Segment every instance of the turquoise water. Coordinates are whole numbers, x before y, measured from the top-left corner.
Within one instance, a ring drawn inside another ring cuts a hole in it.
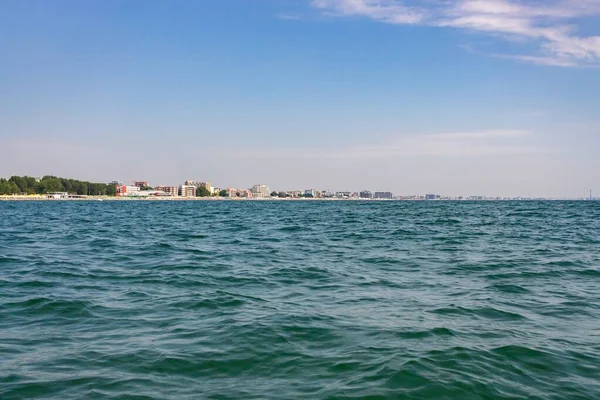
[[[0,399],[367,399],[600,399],[600,202],[104,202],[0,202]]]

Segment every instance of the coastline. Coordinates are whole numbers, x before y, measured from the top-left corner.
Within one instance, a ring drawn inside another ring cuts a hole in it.
[[[410,200],[388,199],[375,199],[353,198],[279,198],[275,197],[263,198],[247,198],[209,197],[171,197],[167,196],[135,197],[103,196],[91,196],[68,198],[59,198],[61,199],[52,198],[42,195],[0,195],[0,201],[100,201],[190,201],[389,201],[408,201]],[[412,201],[417,201],[420,199],[416,199]]]
[[[446,202],[450,201],[465,202],[500,201],[590,201],[586,199],[569,199],[547,198],[516,198],[460,199],[456,198],[429,200],[416,198],[390,199],[347,198],[280,198],[276,197],[262,198],[249,198],[209,197],[172,197],[166,196],[154,197],[130,197],[108,196],[87,196],[68,198],[50,198],[44,195],[0,195],[0,201],[49,201],[53,202],[76,201],[300,201],[311,202],[336,201],[369,202],[412,202],[416,201],[431,202]]]

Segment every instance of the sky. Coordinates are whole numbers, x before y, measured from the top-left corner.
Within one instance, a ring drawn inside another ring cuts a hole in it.
[[[246,188],[262,182],[277,190],[311,189],[392,191],[396,194],[577,197],[587,188],[600,189],[600,0],[99,0],[1,0],[0,5],[0,176],[23,175],[35,176],[54,175],[100,182],[146,180],[152,185],[177,185],[186,180],[211,181],[215,187]]]

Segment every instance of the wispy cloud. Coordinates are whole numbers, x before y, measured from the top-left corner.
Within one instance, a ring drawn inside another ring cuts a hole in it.
[[[399,24],[414,24],[423,21],[426,16],[425,11],[414,7],[407,6],[395,0],[312,0],[313,6],[327,11],[335,15],[354,16],[366,16],[370,18],[384,22]]]
[[[425,137],[438,139],[449,140],[476,139],[483,140],[506,138],[519,138],[532,135],[531,132],[523,130],[486,130],[482,131],[460,132],[445,133],[425,135]]]
[[[563,59],[557,57],[547,56],[535,56],[519,55],[497,54],[492,54],[493,57],[500,58],[511,59],[523,62],[536,64],[539,65],[551,66],[566,67],[575,67],[579,65],[577,60]]]
[[[387,23],[398,24],[416,24],[467,30],[501,37],[508,40],[517,40],[535,45],[537,50],[528,54],[502,54],[498,56],[536,64],[566,67],[600,64],[600,36],[581,36],[577,34],[578,26],[582,19],[600,17],[600,0],[412,0],[312,0],[312,6],[330,14],[340,16],[360,16]]]
[[[534,134],[523,130],[485,130],[483,131],[454,132],[420,135],[406,135],[382,146],[368,147],[359,147],[342,151],[337,155],[344,158],[375,158],[405,156],[413,157],[426,156],[441,156],[454,157],[529,154],[544,152],[549,150],[527,143],[526,139]]]
[[[243,149],[226,151],[228,157],[241,159],[287,159],[291,160],[308,159],[365,160],[404,157],[474,157],[498,155],[511,155],[545,153],[551,150],[530,143],[527,139],[533,136],[532,132],[521,130],[484,130],[478,131],[402,135],[392,141],[373,146],[369,145],[341,148],[326,149],[294,148],[282,148],[272,149],[264,148],[252,150]]]

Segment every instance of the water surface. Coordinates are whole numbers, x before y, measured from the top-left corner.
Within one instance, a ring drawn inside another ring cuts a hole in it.
[[[327,398],[412,399],[600,399],[600,202],[209,202],[56,202],[0,202],[0,399],[316,399]]]

